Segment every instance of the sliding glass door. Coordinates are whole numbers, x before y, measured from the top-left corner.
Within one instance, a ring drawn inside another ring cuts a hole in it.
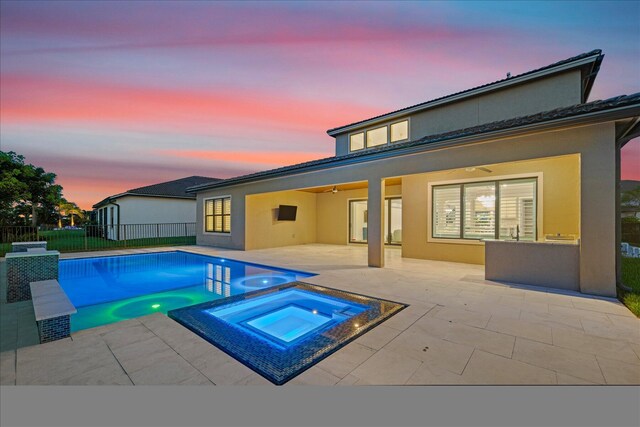
[[[384,226],[385,244],[398,245],[402,244],[402,200],[399,196],[392,198],[386,198],[384,206]],[[349,242],[354,243],[366,243],[368,240],[368,215],[367,200],[351,200],[349,203]]]
[[[388,237],[386,243],[394,245],[401,245],[402,241],[402,198],[391,198],[386,200],[388,207],[388,221],[385,221],[385,224],[388,228],[388,234],[386,229],[384,234]]]
[[[350,220],[350,232],[349,241],[352,243],[367,243],[368,219],[367,200],[351,200],[349,212]]]

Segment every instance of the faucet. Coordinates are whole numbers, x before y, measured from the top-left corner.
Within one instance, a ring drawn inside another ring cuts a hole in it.
[[[510,234],[510,236],[511,238],[517,240],[515,241],[519,241],[520,237],[520,232],[519,225],[520,224],[516,225],[516,233],[515,237],[513,234],[513,230]]]

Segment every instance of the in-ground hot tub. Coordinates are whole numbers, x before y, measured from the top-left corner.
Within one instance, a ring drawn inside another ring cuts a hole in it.
[[[276,384],[283,384],[356,338],[403,309],[406,305],[394,302],[299,282],[295,282],[229,298],[170,311],[168,315],[250,368]]]

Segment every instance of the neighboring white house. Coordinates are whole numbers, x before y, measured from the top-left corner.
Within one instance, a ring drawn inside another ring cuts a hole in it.
[[[188,187],[214,182],[220,180],[216,178],[197,176],[191,176],[175,180],[151,185],[133,189],[108,197],[93,205],[96,219],[99,225],[105,226],[104,235],[110,239],[118,240],[151,237],[160,237],[181,236],[193,231],[193,224],[196,220],[196,196],[185,192]]]

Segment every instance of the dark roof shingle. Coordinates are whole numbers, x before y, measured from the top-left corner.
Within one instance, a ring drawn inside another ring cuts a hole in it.
[[[109,200],[119,196],[130,195],[182,198],[195,198],[194,194],[186,192],[187,188],[213,182],[222,180],[217,178],[198,176],[190,176],[184,178],[131,189],[123,193],[108,197],[95,204],[94,207],[100,206]]]

